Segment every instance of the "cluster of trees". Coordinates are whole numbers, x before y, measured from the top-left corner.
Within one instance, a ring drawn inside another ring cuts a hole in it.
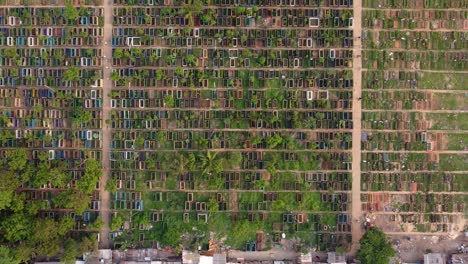
[[[38,161],[29,160],[27,151],[23,149],[15,149],[7,152],[5,157],[0,162],[0,205],[0,263],[21,263],[26,262],[37,256],[54,257],[60,257],[62,261],[67,262],[73,261],[85,252],[93,250],[97,247],[97,241],[95,235],[83,235],[78,238],[69,236],[75,224],[74,219],[67,215],[54,218],[45,218],[39,217],[39,211],[50,209],[52,203],[56,207],[72,209],[78,214],[83,213],[88,207],[90,200],[89,195],[94,190],[101,173],[99,162],[92,160],[86,161],[85,175],[78,182],[78,188],[62,190],[71,183],[71,178],[65,171],[66,166],[63,162],[55,160],[49,160],[47,152],[40,153]],[[22,184],[32,188],[36,188],[45,184],[61,190],[55,197],[48,201],[39,200],[27,201],[25,193],[21,192]]]
[[[224,153],[205,151],[207,152],[174,153],[174,154],[165,156],[162,164],[165,170],[169,171],[169,173],[175,176],[183,175],[191,171],[200,170],[204,176],[214,175],[219,173],[226,169],[235,168],[233,167],[239,166],[242,161],[242,156],[240,152]]]
[[[387,237],[380,229],[373,227],[368,230],[364,235],[360,241],[360,248],[357,253],[357,259],[363,264],[385,264],[389,263],[390,258],[396,254],[396,251]]]

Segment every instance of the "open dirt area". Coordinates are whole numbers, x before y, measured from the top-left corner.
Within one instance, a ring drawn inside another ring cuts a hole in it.
[[[460,236],[454,238],[449,236],[440,236],[420,235],[412,236],[396,236],[393,238],[397,245],[398,255],[402,261],[407,262],[415,262],[423,260],[423,255],[429,252],[436,253],[440,253],[451,254],[456,253],[459,246],[463,244],[467,245],[468,239],[462,234],[458,235]]]

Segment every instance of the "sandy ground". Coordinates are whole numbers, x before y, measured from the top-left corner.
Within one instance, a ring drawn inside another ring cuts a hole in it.
[[[352,247],[349,255],[355,254],[359,241],[363,234],[363,230],[360,224],[362,219],[361,202],[360,203],[361,173],[360,167],[361,159],[361,119],[362,109],[360,97],[362,93],[361,80],[362,76],[361,39],[362,25],[361,21],[362,13],[362,0],[354,0],[353,7],[354,26],[353,31],[353,36],[354,40],[353,47],[353,131],[352,140],[353,144],[352,149],[352,206],[351,210],[352,222]]]
[[[106,249],[110,247],[109,237],[110,211],[110,193],[105,190],[105,188],[107,181],[110,177],[110,155],[111,129],[105,124],[105,120],[110,119],[110,99],[108,95],[111,91],[112,85],[110,78],[112,67],[112,45],[111,41],[112,37],[112,19],[113,21],[112,1],[104,1],[105,24],[104,25],[104,34],[102,46],[104,57],[103,80],[103,127],[102,131],[103,135],[102,142],[102,161],[103,175],[100,182],[101,202],[100,211],[104,224],[100,234],[101,241],[100,242],[100,248]]]
[[[394,236],[393,239],[395,242],[399,241],[399,246],[397,247],[398,255],[402,261],[409,262],[414,262],[423,260],[423,257],[427,252],[451,254],[456,253],[459,246],[464,243],[465,245],[468,244],[468,239],[464,235],[460,234],[459,236],[454,239],[450,239],[449,236],[405,236]],[[412,240],[407,239],[411,238]]]

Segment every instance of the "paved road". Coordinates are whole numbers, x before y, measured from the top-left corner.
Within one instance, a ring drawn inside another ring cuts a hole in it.
[[[361,159],[361,119],[362,111],[360,99],[362,95],[361,86],[362,63],[361,58],[361,38],[362,26],[361,22],[362,14],[362,0],[354,0],[353,5],[353,17],[354,21],[353,36],[354,40],[353,47],[353,111],[352,160],[352,205],[351,210],[352,224],[351,228],[352,236],[352,245],[350,255],[354,255],[358,248],[359,241],[363,234],[363,230],[361,226],[361,221],[362,215],[360,199],[361,173],[360,167]]]
[[[112,22],[113,18],[112,5],[112,1],[104,0],[104,40],[102,44],[103,55],[104,57],[103,80],[104,78],[102,91],[103,93],[103,127],[102,131],[103,135],[102,140],[102,156],[103,176],[100,183],[101,203],[101,207],[100,209],[104,224],[100,234],[101,241],[100,242],[100,248],[106,249],[110,248],[109,235],[110,227],[109,229],[110,219],[110,193],[105,190],[106,183],[110,177],[110,153],[111,129],[105,124],[105,120],[110,120],[110,97],[107,95],[111,93],[112,85],[110,78],[112,67],[112,48],[111,44],[112,34]]]

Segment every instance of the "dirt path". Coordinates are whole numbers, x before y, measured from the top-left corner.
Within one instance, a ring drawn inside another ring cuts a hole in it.
[[[361,119],[362,111],[360,99],[362,95],[361,84],[362,71],[361,50],[361,38],[362,26],[361,22],[362,14],[362,0],[355,0],[353,4],[353,15],[354,21],[353,36],[354,40],[353,47],[353,110],[352,159],[352,205],[351,209],[352,223],[351,227],[352,237],[352,243],[350,255],[354,255],[357,250],[359,245],[359,241],[363,234],[363,230],[360,224],[360,220],[362,215],[360,199],[361,173],[360,167],[361,159]]]
[[[110,177],[110,152],[111,130],[107,124],[104,121],[110,119],[110,99],[108,95],[111,91],[112,85],[112,81],[110,80],[112,60],[112,22],[113,18],[112,5],[112,1],[105,0],[104,3],[104,35],[102,47],[104,57],[103,80],[104,78],[102,91],[103,93],[103,126],[102,131],[103,135],[102,140],[102,158],[103,176],[100,183],[101,203],[100,211],[104,224],[100,234],[100,248],[106,249],[110,248],[109,235],[110,227],[109,229],[110,219],[110,193],[105,190],[106,183]]]

